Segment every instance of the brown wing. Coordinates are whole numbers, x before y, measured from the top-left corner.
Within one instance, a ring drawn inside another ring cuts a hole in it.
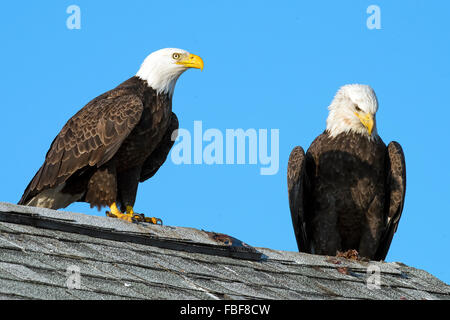
[[[309,252],[311,251],[306,229],[305,210],[305,203],[307,191],[306,174],[306,164],[305,153],[302,147],[298,146],[292,150],[289,158],[287,176],[289,202],[292,221],[299,251],[304,252]]]
[[[379,247],[374,260],[384,260],[388,251],[394,234],[397,230],[399,221],[401,217],[405,198],[406,184],[406,169],[404,153],[399,143],[393,141],[387,146],[386,191],[387,196],[386,207],[386,213],[387,221],[386,228],[382,236]]]
[[[176,115],[172,112],[171,118],[171,122],[165,134],[160,143],[157,147],[152,153],[146,160],[142,168],[140,179],[140,183],[150,178],[155,174],[165,161],[169,152],[172,147],[174,143],[175,139],[172,139],[172,135],[179,127],[179,123]]]
[[[89,103],[69,120],[52,143],[44,163],[26,189],[18,204],[25,204],[33,196],[45,189],[54,187],[64,182],[73,174],[79,170],[91,166],[100,166],[112,158],[122,143],[139,121],[142,115],[143,107],[141,100],[136,96],[129,94],[123,95],[124,91],[120,89],[114,89],[96,98]]]

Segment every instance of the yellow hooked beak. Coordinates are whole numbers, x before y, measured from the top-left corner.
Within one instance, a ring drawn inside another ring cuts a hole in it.
[[[190,54],[188,55],[177,62],[177,64],[179,64],[185,66],[189,68],[196,68],[201,70],[202,71],[204,66],[204,62],[203,62],[202,58],[194,54]]]
[[[362,114],[356,113],[355,111],[355,114],[360,120],[363,125],[367,128],[369,135],[372,135],[372,132],[374,124],[374,120],[372,115],[368,113]]]

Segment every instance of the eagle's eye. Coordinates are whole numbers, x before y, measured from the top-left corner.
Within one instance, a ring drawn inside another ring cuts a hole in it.
[[[178,60],[180,58],[180,54],[178,53],[173,53],[172,57],[174,58],[172,59]]]
[[[361,112],[362,110],[356,105],[355,104],[355,109],[357,112]]]

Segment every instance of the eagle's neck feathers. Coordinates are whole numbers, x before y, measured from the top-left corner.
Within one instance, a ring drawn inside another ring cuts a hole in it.
[[[142,80],[146,81],[147,84],[159,94],[167,94],[172,98],[175,87],[177,81],[181,74],[177,69],[167,69],[162,67],[157,64],[149,64],[144,63],[139,70],[136,76]]]

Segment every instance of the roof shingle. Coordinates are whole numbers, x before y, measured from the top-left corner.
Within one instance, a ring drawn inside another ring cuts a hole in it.
[[[145,223],[133,224],[110,218],[0,203],[0,299],[264,299],[450,299],[450,287],[425,271],[412,268],[400,263],[393,263],[361,261],[252,247],[232,237],[190,228],[150,225]],[[380,289],[369,289],[366,283],[368,265],[376,266],[380,273]],[[69,267],[79,268],[80,289],[70,289],[67,284]]]

